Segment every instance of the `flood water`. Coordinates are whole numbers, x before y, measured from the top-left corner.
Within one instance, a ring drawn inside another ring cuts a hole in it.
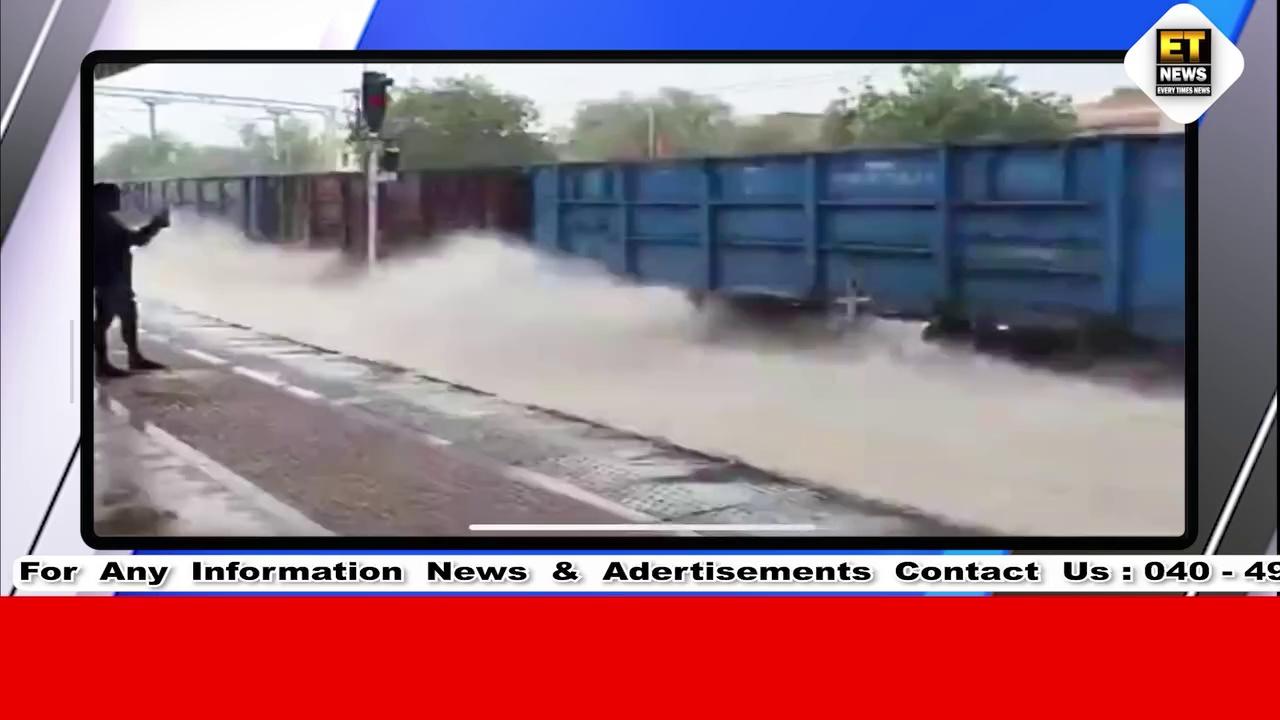
[[[233,322],[490,391],[507,399],[556,409],[686,446],[924,511],[952,520],[1015,534],[1153,535],[1182,533],[1183,513],[1185,406],[1180,379],[1146,360],[1107,361],[1092,371],[1070,373],[922,340],[920,323],[875,320],[837,337],[817,318],[754,320],[716,308],[697,310],[676,290],[627,286],[589,265],[543,256],[508,240],[478,235],[455,236],[428,255],[385,262],[374,274],[347,266],[333,253],[257,245],[219,224],[179,217],[171,230],[134,255],[137,292]]]

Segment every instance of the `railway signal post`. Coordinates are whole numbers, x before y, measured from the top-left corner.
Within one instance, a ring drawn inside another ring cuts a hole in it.
[[[377,138],[371,136],[368,141],[366,171],[367,261],[370,271],[376,266],[377,258],[378,212],[378,145]]]
[[[367,142],[366,155],[367,241],[367,260],[370,271],[376,266],[378,238],[378,194],[381,171],[380,153],[382,144],[380,134],[389,101],[388,91],[394,82],[382,72],[366,71],[363,75],[361,90],[361,114]]]

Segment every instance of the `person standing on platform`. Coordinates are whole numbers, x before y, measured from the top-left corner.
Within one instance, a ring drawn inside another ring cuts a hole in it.
[[[95,297],[94,337],[95,375],[101,379],[126,376],[130,372],[113,366],[109,360],[107,346],[107,331],[117,316],[121,319],[122,335],[128,351],[128,368],[132,371],[160,370],[166,368],[162,364],[149,360],[141,354],[138,342],[138,312],[132,286],[132,249],[149,243],[160,230],[169,227],[170,221],[167,209],[154,217],[149,223],[138,229],[129,229],[114,215],[121,209],[120,187],[109,183],[98,183],[93,186],[93,289]]]

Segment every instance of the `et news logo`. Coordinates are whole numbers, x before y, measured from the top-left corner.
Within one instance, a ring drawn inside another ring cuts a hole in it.
[[[1125,72],[1133,82],[1170,120],[1183,125],[1195,122],[1239,79],[1244,69],[1244,56],[1227,35],[1192,4],[1181,3],[1172,7],[1153,23],[1126,53],[1124,61]]]
[[[1211,68],[1212,31],[1208,29],[1156,29],[1156,80],[1155,91],[1157,96],[1212,96]]]

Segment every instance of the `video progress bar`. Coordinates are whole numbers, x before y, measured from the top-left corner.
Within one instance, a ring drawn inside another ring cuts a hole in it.
[[[619,523],[621,524],[470,524],[469,529],[474,532],[670,532],[813,532],[817,530],[817,526],[810,524],[713,524]]]

